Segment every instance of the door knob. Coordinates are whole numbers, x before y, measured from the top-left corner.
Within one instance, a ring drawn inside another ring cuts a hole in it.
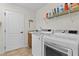
[[[24,32],[19,32],[22,33]]]

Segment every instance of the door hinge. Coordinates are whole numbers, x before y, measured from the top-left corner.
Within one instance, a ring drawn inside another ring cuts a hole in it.
[[[6,16],[6,12],[4,12],[4,16]]]
[[[4,46],[4,50],[6,50],[6,46]]]
[[[6,29],[3,31],[6,32]]]

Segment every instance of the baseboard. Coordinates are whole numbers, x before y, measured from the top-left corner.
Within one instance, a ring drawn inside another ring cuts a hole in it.
[[[1,52],[0,50],[0,54],[4,53],[5,51],[3,49]]]

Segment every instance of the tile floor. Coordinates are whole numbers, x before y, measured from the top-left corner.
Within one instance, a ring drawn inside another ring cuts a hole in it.
[[[2,54],[0,54],[0,56],[32,56],[32,49],[30,48],[20,48],[12,51],[6,52]]]

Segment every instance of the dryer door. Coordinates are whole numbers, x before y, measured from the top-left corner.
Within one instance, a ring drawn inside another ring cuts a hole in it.
[[[60,45],[54,44],[56,43],[44,42],[44,55],[47,56],[72,56],[73,55],[72,52],[73,52],[72,49],[67,48]]]

